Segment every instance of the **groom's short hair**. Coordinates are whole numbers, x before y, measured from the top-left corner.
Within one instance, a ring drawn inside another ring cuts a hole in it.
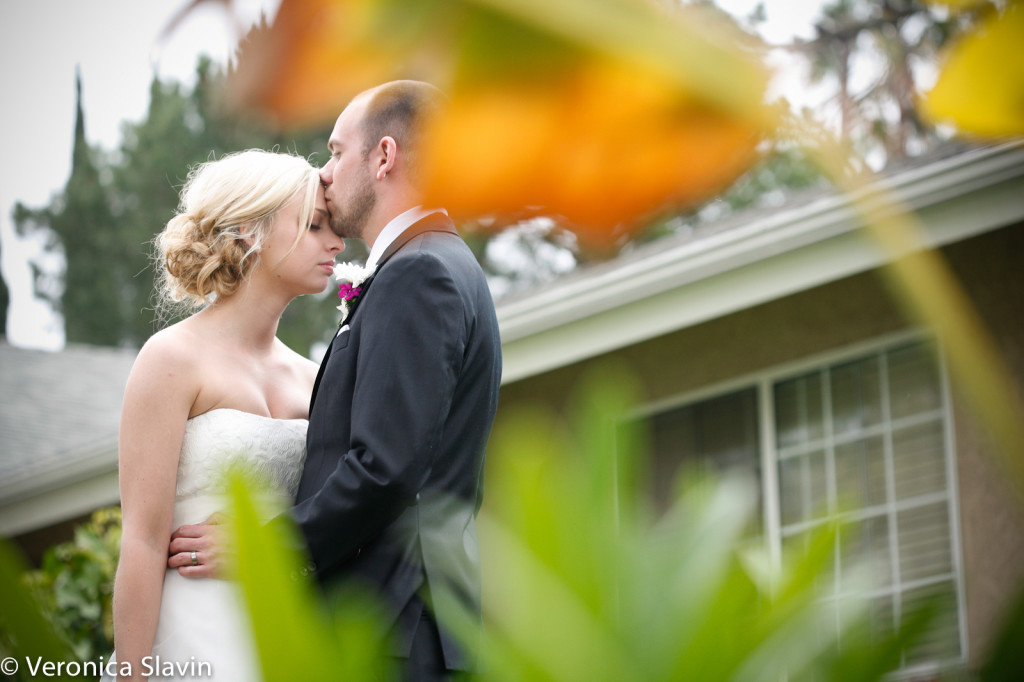
[[[429,83],[411,80],[399,80],[385,83],[361,94],[367,98],[366,109],[362,118],[363,154],[365,159],[384,136],[390,136],[395,139],[405,158],[406,164],[414,175],[416,153],[424,121],[439,111],[444,104],[445,96],[441,90]]]

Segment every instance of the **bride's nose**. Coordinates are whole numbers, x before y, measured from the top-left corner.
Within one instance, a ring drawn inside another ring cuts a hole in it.
[[[330,241],[328,247],[329,251],[333,254],[337,254],[345,250],[345,244],[344,240],[333,232],[333,230],[327,230],[330,236]]]

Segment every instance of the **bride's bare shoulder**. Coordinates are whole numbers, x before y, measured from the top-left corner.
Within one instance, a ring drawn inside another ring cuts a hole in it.
[[[319,368],[318,364],[296,352],[278,339],[275,344],[276,352],[277,356],[284,365],[288,367],[294,372],[305,378],[312,386],[312,382],[315,378]]]
[[[157,412],[166,416],[180,414],[183,422],[202,385],[204,372],[200,358],[202,345],[194,339],[187,325],[174,325],[158,332],[149,338],[140,350],[127,381],[125,389],[124,413],[129,415],[128,422],[135,423],[139,418],[146,422]]]
[[[197,362],[203,345],[201,335],[185,320],[165,328],[152,335],[144,344],[141,349],[136,363],[143,362],[149,364],[170,364],[180,368]]]

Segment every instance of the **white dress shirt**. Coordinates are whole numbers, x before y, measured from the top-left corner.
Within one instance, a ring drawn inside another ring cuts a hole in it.
[[[387,249],[404,231],[423,218],[430,214],[439,212],[448,215],[444,209],[426,209],[421,206],[415,206],[392,219],[381,231],[370,250],[366,264],[367,268],[376,268],[378,261]]]

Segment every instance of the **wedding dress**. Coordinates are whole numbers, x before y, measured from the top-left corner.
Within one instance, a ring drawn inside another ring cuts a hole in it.
[[[223,473],[230,465],[238,465],[268,486],[263,506],[279,512],[294,499],[304,464],[307,420],[281,420],[226,408],[219,408],[188,419],[179,460],[173,516],[173,527],[202,522],[215,512],[225,510],[226,502],[223,493]],[[164,679],[173,668],[176,676],[170,678],[250,682],[260,679],[256,654],[239,589],[236,584],[225,580],[184,578],[174,568],[165,573],[158,624],[154,641],[153,658],[142,667],[155,679]],[[118,670],[114,664],[108,670]]]

